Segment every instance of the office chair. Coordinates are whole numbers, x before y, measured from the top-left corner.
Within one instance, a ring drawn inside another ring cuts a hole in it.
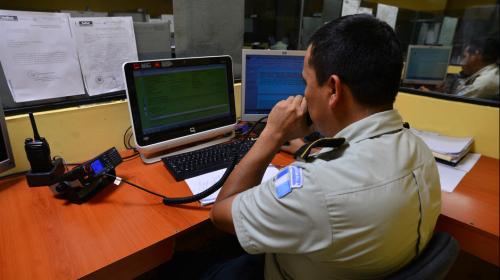
[[[459,252],[459,244],[452,236],[445,232],[435,232],[432,238],[420,256],[408,264],[398,271],[386,278],[386,280],[397,280],[408,279],[406,280],[444,279],[444,278],[458,256]]]

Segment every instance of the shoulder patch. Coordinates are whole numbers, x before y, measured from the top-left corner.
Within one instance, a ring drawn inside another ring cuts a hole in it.
[[[296,166],[290,166],[290,174],[291,188],[301,188],[303,184],[303,182],[302,169]]]
[[[303,182],[302,169],[296,166],[289,166],[279,171],[274,180],[275,191],[277,198],[281,199],[292,191],[292,189],[298,188],[302,188]]]

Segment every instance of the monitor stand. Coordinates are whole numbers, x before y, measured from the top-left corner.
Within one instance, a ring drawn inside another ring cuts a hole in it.
[[[163,158],[167,156],[171,156],[197,150],[218,144],[231,140],[235,135],[234,131],[232,131],[229,133],[206,140],[204,140],[188,144],[178,147],[154,153],[141,153],[140,151],[140,156],[143,162],[147,164],[151,164],[159,161]]]

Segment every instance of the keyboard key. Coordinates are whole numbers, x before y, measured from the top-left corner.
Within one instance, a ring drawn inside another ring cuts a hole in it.
[[[177,181],[181,181],[185,179],[228,167],[232,161],[235,153],[238,153],[238,162],[245,155],[255,142],[255,140],[247,140],[243,143],[236,139],[235,141],[218,144],[201,149],[185,153],[162,158],[162,160],[169,171]]]

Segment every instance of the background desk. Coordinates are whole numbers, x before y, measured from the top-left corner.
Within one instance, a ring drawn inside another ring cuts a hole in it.
[[[147,271],[170,259],[174,249],[175,238],[207,220],[209,208],[193,203],[183,206],[164,206],[161,199],[127,185],[107,187],[86,204],[76,205],[55,198],[47,187],[28,188],[24,176],[0,181],[0,279],[64,279],[85,278],[118,279],[131,278]],[[443,193],[443,211],[437,227],[451,232],[459,241],[463,249],[486,260],[498,265],[498,253],[499,223],[498,160],[483,157],[452,194]],[[176,182],[160,163],[146,166],[137,158],[118,166],[117,175],[169,196],[183,196],[191,194],[185,182]],[[279,153],[272,162],[281,165],[291,162],[291,157]],[[478,250],[484,240],[490,242]]]

